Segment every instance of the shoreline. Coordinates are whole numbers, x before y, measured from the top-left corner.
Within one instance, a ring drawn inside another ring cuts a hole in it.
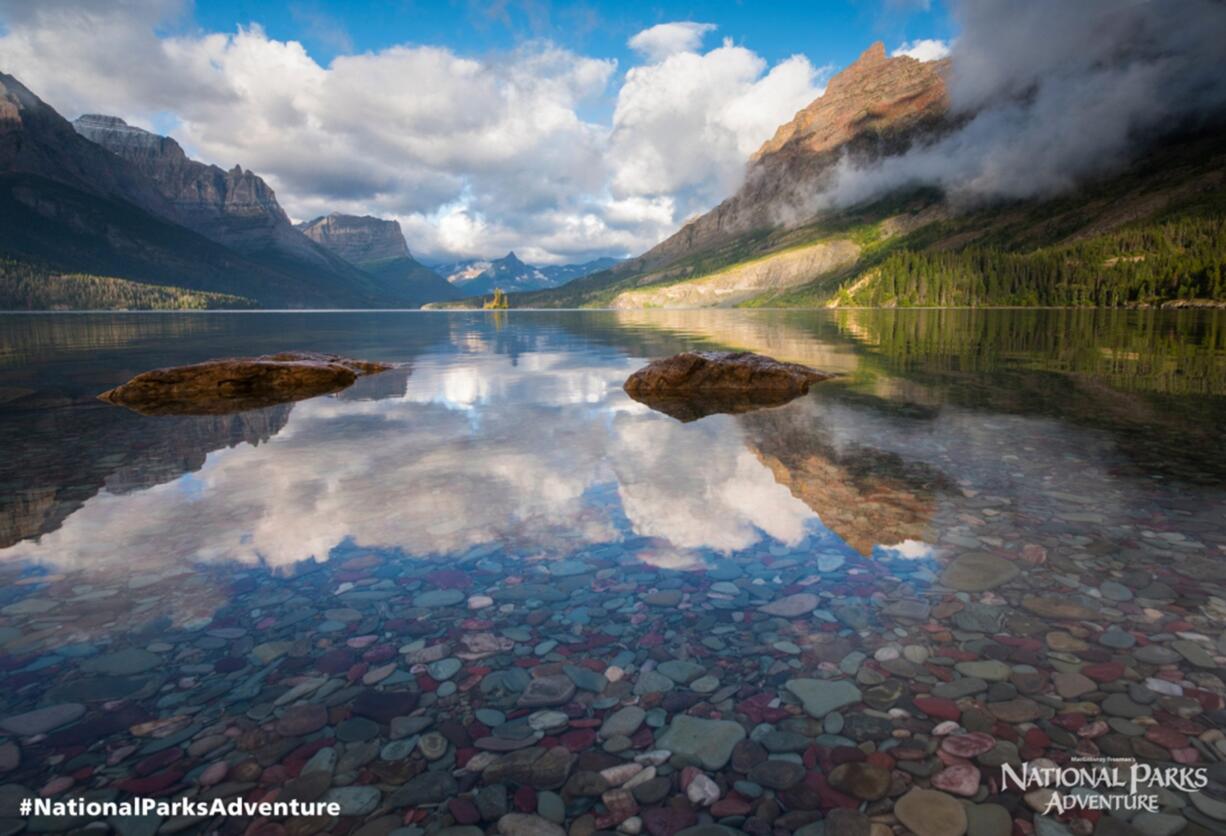
[[[855,306],[820,307],[776,307],[766,306],[746,308],[732,307],[617,308],[611,307],[536,307],[487,309],[479,308],[301,308],[131,309],[0,309],[0,315],[119,314],[260,314],[279,313],[283,314],[390,313],[415,313],[438,314],[462,313],[504,314],[512,311],[525,312],[568,312],[729,311],[790,311],[795,312],[882,311],[904,312],[911,311],[1018,311],[1041,310],[1094,311],[1154,311],[1165,312],[1226,310],[1226,300],[1198,304],[1182,304],[1110,307],[1102,306],[927,306],[892,307]]]

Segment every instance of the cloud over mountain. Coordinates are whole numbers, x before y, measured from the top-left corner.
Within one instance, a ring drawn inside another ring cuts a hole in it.
[[[1037,0],[1021,5],[1002,0],[961,0],[952,9],[961,31],[951,48],[949,86],[952,113],[965,121],[960,128],[939,141],[866,168],[845,165],[827,203],[851,204],[908,183],[941,186],[958,202],[1043,196],[1065,191],[1086,177],[1109,172],[1135,158],[1153,138],[1219,118],[1226,107],[1226,76],[1221,71],[1222,44],[1226,42],[1226,4],[1212,0],[1124,3],[1113,0]]]
[[[173,0],[133,0],[112,4],[0,0],[0,69],[15,74],[65,115],[104,111],[176,136],[194,156],[228,167],[238,163],[265,176],[290,214],[301,220],[331,211],[397,217],[414,250],[428,256],[472,257],[514,250],[533,262],[574,261],[599,254],[640,252],[671,232],[686,216],[715,204],[740,178],[748,152],[819,92],[820,72],[800,55],[771,66],[750,49],[726,43],[702,52],[709,24],[682,22],[657,25],[629,39],[648,62],[622,73],[615,60],[584,56],[548,41],[527,41],[511,51],[472,57],[441,46],[404,45],[317,62],[299,42],[274,39],[256,22],[222,34],[166,25],[183,18],[185,6]],[[612,117],[592,116],[611,102]]]

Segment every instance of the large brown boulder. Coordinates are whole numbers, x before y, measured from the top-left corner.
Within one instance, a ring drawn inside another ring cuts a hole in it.
[[[715,413],[742,413],[766,407],[782,405],[807,392],[812,384],[834,376],[799,364],[780,362],[768,357],[747,352],[685,352],[663,359],[654,361],[631,375],[624,384],[624,389],[633,399],[682,421],[691,421]]]
[[[358,377],[388,370],[392,365],[310,352],[287,352],[251,358],[226,358],[189,365],[148,371],[138,375],[127,383],[99,395],[100,399],[149,415],[221,414],[254,409],[340,391],[353,384]]]

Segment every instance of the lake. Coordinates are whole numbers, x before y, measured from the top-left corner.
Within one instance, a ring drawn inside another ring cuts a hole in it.
[[[573,829],[671,834],[711,820],[751,833],[794,832],[842,808],[865,808],[934,774],[932,786],[973,803],[970,816],[1013,815],[1022,794],[1001,789],[1000,763],[1104,755],[1155,763],[1206,764],[1222,783],[1226,601],[1226,314],[1090,310],[733,311],[430,313],[0,314],[0,796],[165,797],[328,800],[342,805],[341,832],[386,833],[489,826],[508,810],[535,813]],[[142,370],[216,357],[309,349],[401,364],[335,395],[227,416],[145,417],[95,399]],[[693,348],[750,350],[840,374],[787,406],[684,423],[630,400],[620,386],[645,361]],[[212,816],[111,823],[131,834],[212,828]],[[1196,793],[1177,815],[1213,827],[1226,806]],[[257,831],[307,834],[334,827],[331,818],[300,817]],[[917,815],[959,815],[927,795]]]

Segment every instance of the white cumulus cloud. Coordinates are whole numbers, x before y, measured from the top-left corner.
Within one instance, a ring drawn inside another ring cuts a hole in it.
[[[717,29],[716,24],[685,21],[658,24],[641,31],[628,40],[628,45],[651,61],[658,62],[678,52],[692,52],[700,47],[706,34]]]
[[[689,51],[675,53],[656,63],[629,69],[618,95],[609,152],[612,165],[611,188],[618,198],[671,196],[681,217],[709,208],[735,190],[743,174],[745,161],[779,126],[823,92],[819,82],[824,74],[802,56],[794,56],[771,68],[753,51],[727,42],[705,53]]]
[[[908,56],[923,62],[933,61],[948,57],[951,51],[948,42],[937,39],[918,39],[903,44],[891,52],[892,57]]]
[[[175,0],[127,0],[112,4],[49,0],[37,4],[0,0],[0,70],[14,75],[69,119],[86,112],[110,113],[145,127],[164,126],[197,158],[228,168],[238,163],[265,177],[292,218],[305,219],[334,210],[398,218],[415,253],[440,258],[499,256],[512,248],[523,257],[542,262],[575,261],[605,254],[635,255],[668,236],[692,213],[708,209],[736,189],[749,154],[820,92],[821,71],[800,55],[771,66],[752,50],[726,42],[704,53],[702,43],[712,24],[689,22],[661,23],[630,38],[646,63],[622,69],[613,59],[583,55],[548,41],[529,41],[508,52],[472,56],[438,45],[398,45],[376,52],[340,55],[323,65],[299,42],[274,38],[255,21],[228,32],[205,32],[184,23],[189,6]]]

